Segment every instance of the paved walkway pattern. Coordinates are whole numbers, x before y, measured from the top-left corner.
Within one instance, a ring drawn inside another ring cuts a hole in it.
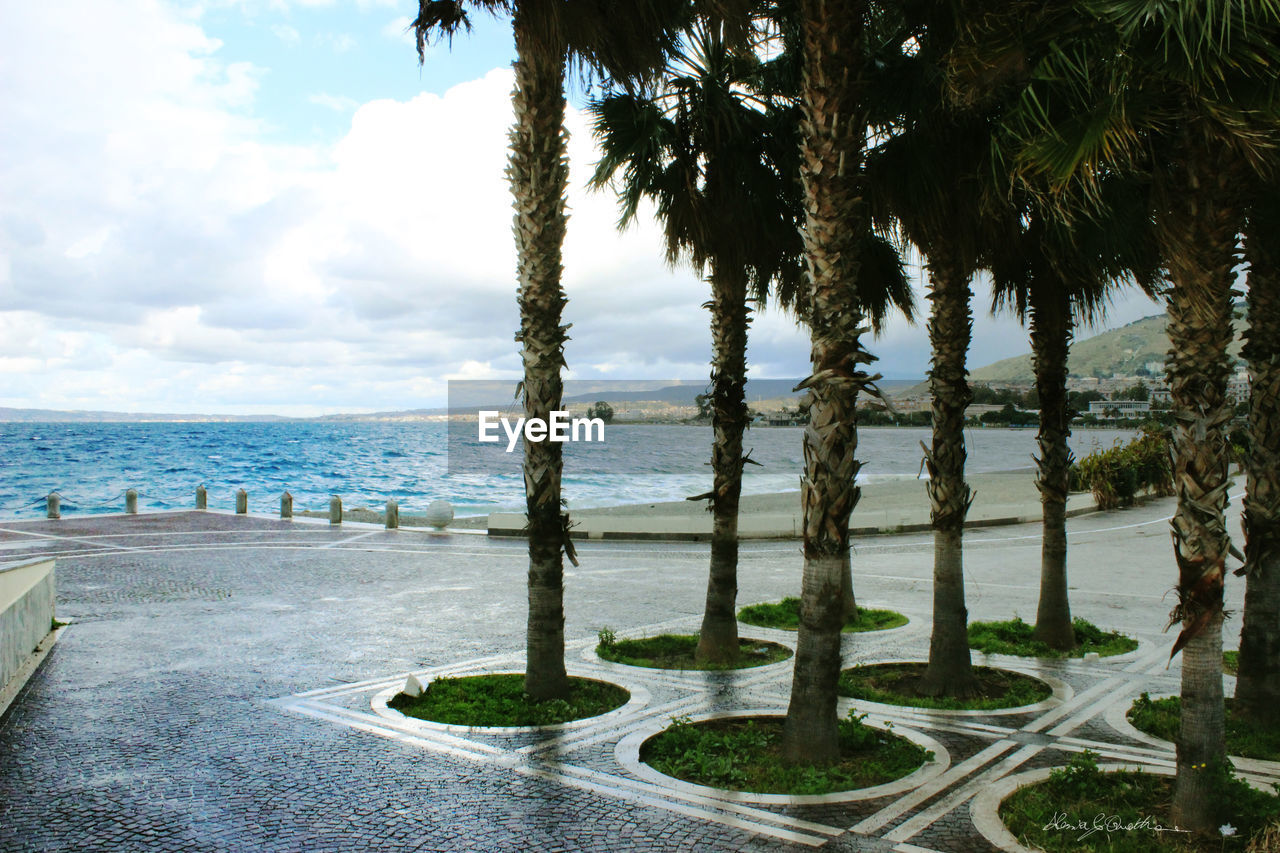
[[[975,814],[1002,778],[1065,763],[1070,754],[1091,748],[1109,762],[1171,768],[1172,748],[1133,731],[1122,718],[1134,696],[1177,692],[1178,667],[1165,668],[1172,637],[1162,633],[1173,573],[1166,519],[1172,504],[1162,500],[1127,512],[1090,514],[1070,522],[1074,613],[1141,639],[1131,655],[1089,663],[974,658],[1045,678],[1056,695],[1039,706],[1000,713],[923,711],[843,700],[844,705],[930,745],[936,760],[905,784],[813,801],[718,792],[667,779],[637,762],[638,745],[673,717],[750,710],[785,712],[791,662],[731,673],[676,673],[619,666],[594,658],[595,632],[606,625],[624,637],[698,629],[708,555],[705,545],[581,543],[581,567],[566,570],[570,672],[620,683],[632,692],[632,703],[606,716],[550,730],[471,730],[404,719],[384,706],[406,677],[520,670],[523,661],[525,543],[468,535],[323,525],[197,512],[0,523],[0,560],[58,556],[59,617],[73,622],[0,724],[0,850],[752,850],[995,851]],[[846,637],[846,663],[922,659],[928,647],[933,542],[927,534],[862,539],[853,558],[860,604],[900,609],[912,622],[898,630]],[[966,569],[971,619],[1034,616],[1040,542],[1035,525],[967,532]],[[742,548],[739,602],[775,601],[798,590],[801,560],[796,543],[758,542]],[[1252,762],[1241,768],[1257,780],[1280,781],[1280,765]],[[794,645],[794,635],[742,626],[743,634]],[[1242,584],[1230,587],[1228,608],[1239,611]]]

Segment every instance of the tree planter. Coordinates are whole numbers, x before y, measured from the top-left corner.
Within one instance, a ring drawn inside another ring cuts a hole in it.
[[[872,786],[823,794],[801,794],[767,793],[735,790],[690,782],[662,773],[640,759],[643,745],[670,728],[670,721],[665,719],[650,720],[621,740],[614,753],[624,767],[642,779],[689,794],[746,803],[778,805],[807,805],[868,800],[900,794],[913,789],[946,771],[950,764],[950,756],[943,745],[923,733],[892,724],[887,719],[867,717],[862,721],[864,725],[908,741],[933,755],[916,769],[896,779]],[[689,723],[695,725],[719,721],[743,720],[753,718],[777,721],[779,728],[783,719],[779,709],[751,709],[704,714],[689,718]]]
[[[973,671],[981,683],[989,685],[1012,682],[1016,686],[1009,701],[1013,704],[999,704],[999,695],[994,693],[986,700],[958,700],[917,696],[909,688],[924,672],[927,664],[919,661],[907,662],[869,663],[843,670],[839,684],[840,695],[861,705],[901,708],[905,707],[925,709],[931,713],[976,716],[1030,712],[1050,708],[1068,699],[1074,694],[1065,682],[1039,672],[1032,674],[1012,668],[974,667]],[[875,679],[870,685],[866,684],[866,675]],[[979,707],[964,707],[980,702]]]
[[[649,694],[643,687],[635,686],[623,687],[588,677],[569,675],[570,682],[576,685],[602,685],[617,692],[617,704],[589,716],[573,717],[561,721],[536,724],[489,725],[459,721],[446,722],[405,714],[402,709],[395,707],[402,685],[393,686],[375,695],[371,701],[372,710],[380,716],[394,722],[401,728],[459,732],[480,731],[500,733],[565,730],[595,724],[605,718],[620,717],[636,712],[649,701]],[[448,676],[457,680],[503,678],[515,680],[522,677],[523,673],[484,673],[460,676]],[[434,680],[425,685],[428,692]]]

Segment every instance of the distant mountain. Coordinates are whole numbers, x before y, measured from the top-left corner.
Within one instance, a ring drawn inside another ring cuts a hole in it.
[[[1163,364],[1170,346],[1166,328],[1166,316],[1162,314],[1140,319],[1120,328],[1075,341],[1071,348],[1068,368],[1070,373],[1082,377],[1094,376],[1133,375],[1137,369],[1152,363]],[[990,383],[1033,383],[1034,379],[1030,354],[1002,360],[970,372],[971,381]],[[1231,356],[1239,360],[1242,341],[1240,336],[1245,327],[1242,311],[1236,310],[1235,339],[1230,349]]]
[[[266,415],[249,415],[245,416],[198,414],[132,413],[100,411],[66,411],[0,407],[0,422],[32,423],[37,422],[89,423],[100,422],[265,422],[293,421],[326,422],[411,421],[435,418],[451,413],[445,407],[368,413],[339,413],[307,418]],[[694,405],[696,396],[707,391],[709,383],[702,382],[677,384],[650,390],[634,391],[612,391],[602,382],[602,387],[594,391],[564,397],[566,403],[591,403],[602,400],[612,404],[638,401],[666,403],[676,405]],[[748,402],[795,399],[801,396],[792,390],[800,379],[754,379],[747,382],[746,393]],[[472,413],[481,408],[486,408],[508,411],[519,405],[509,398],[480,405],[469,405],[455,408],[453,413]],[[892,393],[918,384],[920,380],[889,379],[878,382],[882,390]]]
[[[127,413],[104,411],[89,411],[77,410],[67,411],[0,407],[0,422],[53,422],[76,423],[117,422],[266,422],[292,420],[283,416],[267,415],[236,416],[230,415],[153,413]]]

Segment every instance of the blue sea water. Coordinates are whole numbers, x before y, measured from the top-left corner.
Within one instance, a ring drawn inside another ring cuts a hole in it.
[[[452,502],[459,517],[523,507],[523,481],[518,471],[472,474],[447,467],[445,424],[436,422],[267,422],[249,423],[0,423],[0,517],[42,517],[45,495],[55,490],[63,497],[63,514],[123,512],[125,488],[137,488],[141,509],[192,508],[196,486],[206,485],[210,508],[232,509],[237,488],[247,489],[251,512],[274,513],[285,490],[294,495],[295,509],[326,509],[331,495],[339,494],[347,507],[381,507],[389,496],[399,500],[402,514],[418,513],[438,497]],[[711,428],[673,425],[610,425],[603,444],[566,444],[563,490],[571,508],[676,500],[711,489]],[[748,431],[745,446],[761,465],[745,467],[744,494],[797,490],[802,467],[801,428],[759,428]],[[860,430],[858,456],[864,463],[861,480],[915,476],[920,468],[920,442],[930,440],[927,428],[872,428]],[[1031,467],[1035,444],[1034,430],[975,429],[966,431],[970,472]],[[1071,441],[1078,456],[1132,435],[1127,431],[1080,431]]]

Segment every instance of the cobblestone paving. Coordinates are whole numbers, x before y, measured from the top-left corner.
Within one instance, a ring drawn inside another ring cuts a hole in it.
[[[591,652],[597,629],[609,625],[623,637],[697,628],[705,583],[706,546],[583,542],[580,566],[565,573],[569,671],[613,681],[633,691],[625,711],[553,731],[485,732],[410,721],[379,706],[407,677],[521,669],[527,561],[523,542],[191,512],[0,524],[0,561],[56,554],[60,617],[73,622],[0,724],[0,850],[549,850],[693,850],[986,851],[998,849],[974,827],[972,798],[1000,777],[1058,764],[1087,747],[1109,760],[1169,767],[1173,750],[1125,728],[1122,712],[1139,692],[1176,693],[1178,667],[1165,668],[1171,638],[1161,633],[1173,574],[1164,502],[1126,512],[1072,520],[1072,609],[1102,626],[1126,630],[1143,642],[1131,655],[1092,663],[974,658],[1043,677],[1058,688],[1056,697],[1035,710],[981,714],[933,712],[854,702],[842,706],[935,740],[938,762],[907,789],[862,799],[796,805],[720,795],[660,777],[634,760],[637,742],[672,716],[749,709],[784,712],[790,685],[790,662],[735,673],[685,674],[636,669],[599,661]],[[926,535],[863,540],[854,555],[860,604],[896,608],[912,618],[904,629],[846,638],[846,662],[922,659],[928,647],[932,543]],[[1037,530],[1027,525],[968,533],[966,564],[971,619],[1034,614],[1039,555]],[[795,543],[754,543],[743,547],[739,600],[744,604],[796,594],[801,562]],[[744,634],[794,645],[793,635],[743,626]],[[1254,765],[1254,778],[1280,780],[1280,766]],[[1228,608],[1239,610],[1239,585],[1230,588]]]

